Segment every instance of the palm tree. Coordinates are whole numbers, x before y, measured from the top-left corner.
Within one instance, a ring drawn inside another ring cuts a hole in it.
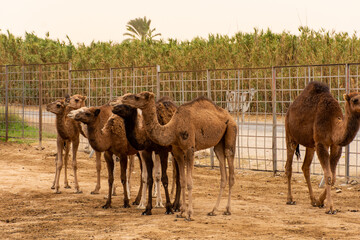
[[[148,21],[145,16],[144,18],[136,18],[132,20],[131,20],[127,23],[126,28],[128,32],[123,34],[124,36],[128,36],[131,38],[126,39],[127,41],[132,40],[137,40],[135,39],[142,41],[150,40],[151,41],[155,40],[154,37],[161,36],[160,32],[153,35],[154,31],[155,33],[156,28],[151,29],[150,26],[151,22],[150,18]]]

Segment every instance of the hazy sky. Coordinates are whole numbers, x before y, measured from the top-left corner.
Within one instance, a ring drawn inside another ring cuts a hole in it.
[[[274,32],[278,33],[285,30],[297,34],[299,25],[306,25],[315,30],[324,29],[339,32],[347,32],[352,35],[355,31],[360,33],[360,1],[352,0],[272,0],[216,0],[179,0],[175,1],[169,0],[102,0],[96,1],[87,0],[0,0],[0,24],[1,34],[8,30],[17,36],[23,36],[25,32],[33,32],[43,38],[46,32],[50,32],[50,38],[55,39],[66,40],[67,34],[74,43],[82,43],[89,44],[92,40],[120,42],[125,39],[123,35],[126,31],[126,25],[129,20],[139,17],[146,17],[152,20],[151,26],[156,28],[156,32],[161,33],[163,39],[174,38],[181,40],[190,40],[197,36],[207,38],[209,33],[232,35],[237,32],[253,32],[253,28],[264,29],[270,28]]]

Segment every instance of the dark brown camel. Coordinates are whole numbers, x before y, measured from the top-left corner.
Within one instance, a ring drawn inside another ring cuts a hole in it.
[[[179,107],[170,121],[165,125],[160,125],[158,119],[156,112],[155,97],[153,93],[149,92],[143,92],[139,94],[128,94],[123,96],[122,101],[124,104],[141,109],[144,117],[145,128],[151,140],[160,145],[172,147],[172,152],[179,166],[182,203],[180,217],[185,217],[186,220],[191,220],[193,215],[192,194],[193,180],[194,152],[214,146],[214,150],[219,161],[221,176],[220,190],[217,201],[213,209],[208,215],[214,215],[219,205],[222,194],[226,185],[227,176],[226,167],[226,157],[228,162],[229,172],[229,188],[228,203],[224,214],[231,215],[231,190],[234,183],[234,160],[237,126],[232,116],[225,110],[217,106],[211,100],[201,97],[196,99]],[[186,199],[185,188],[187,186],[189,202],[188,207],[185,203]],[[185,165],[187,168],[187,173],[185,178]],[[186,216],[182,215],[186,212]]]
[[[105,152],[104,155],[107,165],[108,171],[108,180],[109,188],[107,201],[103,208],[107,208],[111,207],[112,190],[114,178],[113,174],[114,170],[114,166],[113,153],[120,158],[121,172],[121,180],[124,192],[124,208],[130,207],[127,191],[126,171],[127,167],[127,156],[136,154],[138,152],[127,142],[123,119],[115,115],[112,115],[112,107],[108,104],[99,107],[82,108],[72,113],[72,116],[76,121],[80,121],[87,125],[89,143],[94,150],[100,152]],[[105,120],[106,122],[102,130],[100,127]]]
[[[331,186],[336,182],[336,167],[342,151],[342,146],[348,145],[354,138],[359,130],[360,122],[360,93],[352,93],[344,95],[345,103],[345,115],[344,117],[338,102],[330,93],[329,88],[326,84],[318,82],[311,82],[306,87],[290,106],[286,115],[285,121],[287,152],[286,173],[288,181],[288,187],[287,204],[295,204],[291,192],[291,187],[292,165],[293,157],[295,150],[299,156],[298,144],[302,145],[306,147],[306,153],[302,168],[308,186],[311,203],[313,206],[324,207],[324,199],[327,199],[326,208],[326,213],[332,214],[336,213],[331,196]],[[315,150],[317,154],[323,170],[326,186],[318,200],[314,196],[310,179],[310,166]]]
[[[79,95],[73,95],[82,99],[73,103],[72,107],[68,107],[69,96],[63,99],[60,99],[48,104],[46,108],[50,112],[56,114],[56,127],[58,135],[57,136],[57,149],[56,166],[55,177],[53,185],[51,188],[55,190],[56,193],[61,193],[59,189],[60,188],[59,183],[60,175],[63,164],[63,151],[65,148],[64,165],[64,173],[65,171],[64,186],[66,188],[70,188],[67,177],[67,166],[69,155],[70,148],[70,144],[72,144],[72,153],[73,160],[72,162],[74,174],[75,190],[76,193],[80,193],[83,191],[80,190],[77,178],[77,165],[76,156],[79,144],[79,136],[81,129],[80,124],[72,119],[68,118],[67,115],[70,110],[82,107],[86,98]]]
[[[143,215],[151,215],[152,204],[153,168],[152,152],[159,156],[161,164],[161,180],[165,189],[166,203],[166,214],[172,214],[173,212],[168,189],[167,164],[168,166],[168,154],[171,150],[171,146],[161,146],[153,142],[149,137],[145,130],[142,115],[138,116],[137,109],[123,104],[114,106],[113,112],[124,119],[127,138],[132,146],[139,151],[144,150],[142,153],[143,160],[146,164],[147,174],[148,198],[148,203],[144,212]],[[177,108],[170,98],[164,97],[157,101],[156,105],[157,115],[160,124],[164,125],[170,121]],[[180,188],[179,187],[180,182],[177,179],[177,193],[175,203],[174,205],[175,209],[179,209]]]

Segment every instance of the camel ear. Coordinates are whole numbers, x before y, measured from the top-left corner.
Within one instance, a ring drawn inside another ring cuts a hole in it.
[[[95,116],[98,116],[101,110],[100,109],[96,109],[94,113]]]
[[[350,97],[348,94],[344,94],[343,96],[345,101],[349,102],[351,98]]]
[[[82,96],[82,100],[85,101],[87,98],[87,96]]]
[[[70,96],[71,95],[67,94],[65,96],[65,102],[69,102],[70,100]]]
[[[154,94],[150,92],[144,92],[143,95],[145,98],[146,99],[148,99],[152,96],[154,96]]]

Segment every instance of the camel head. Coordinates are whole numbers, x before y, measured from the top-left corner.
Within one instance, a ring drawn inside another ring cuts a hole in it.
[[[344,99],[346,102],[346,110],[347,108],[349,112],[350,110],[350,113],[357,113],[360,117],[360,93],[358,92],[354,92],[349,94],[344,94]]]
[[[86,96],[82,96],[82,95],[77,94],[72,96],[67,95],[66,97],[66,101],[67,101],[69,107],[73,109],[78,109],[85,106],[85,101],[87,98]]]
[[[88,108],[84,107],[77,110],[71,111],[71,113],[67,115],[77,121],[84,122],[82,123],[88,124],[93,122],[96,121],[97,118],[101,111],[99,107],[92,107]]]
[[[48,104],[47,103],[46,110],[55,114],[62,114],[67,106],[66,100],[65,98],[63,99],[59,99],[55,101]]]
[[[154,93],[146,91],[145,91],[138,94],[127,94],[122,97],[122,103],[130,106],[136,108],[145,109],[150,101],[155,101],[155,97]]]
[[[125,119],[126,118],[127,118],[134,115],[137,110],[137,109],[132,107],[128,105],[122,104],[118,104],[120,105],[115,105],[112,111],[115,114]]]

